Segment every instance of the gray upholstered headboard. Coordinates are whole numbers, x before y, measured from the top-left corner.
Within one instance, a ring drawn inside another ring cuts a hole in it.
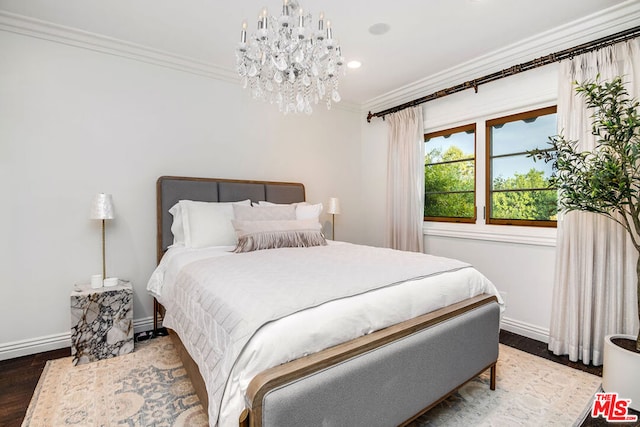
[[[157,200],[157,258],[159,262],[167,247],[173,243],[173,236],[171,232],[172,216],[168,211],[172,206],[180,200],[187,200],[213,202],[230,202],[251,199],[252,202],[265,201],[276,203],[289,203],[305,201],[305,189],[303,184],[299,183],[260,181],[234,180],[211,178],[202,178],[163,176],[158,179],[156,184]]]

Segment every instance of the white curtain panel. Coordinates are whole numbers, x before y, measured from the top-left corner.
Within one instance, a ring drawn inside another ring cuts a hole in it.
[[[387,182],[387,224],[386,243],[388,247],[401,250],[419,252],[423,252],[423,238],[422,229],[424,213],[423,203],[424,197],[424,135],[422,107],[413,107],[385,116],[388,123],[388,159]]]
[[[636,301],[636,252],[623,228],[615,222],[597,214],[573,211],[558,219],[556,260],[550,331],[549,349],[556,355],[568,355],[571,361],[581,360],[585,364],[602,365],[604,335],[615,333],[637,334],[638,328]],[[599,75],[601,81],[608,81],[621,74],[632,97],[640,96],[640,48],[638,38],[561,62],[560,69],[557,115],[558,119],[558,131],[568,139],[578,141],[579,150],[593,150],[596,138],[591,134],[591,112],[587,111],[583,97],[576,95],[574,82],[592,81]]]

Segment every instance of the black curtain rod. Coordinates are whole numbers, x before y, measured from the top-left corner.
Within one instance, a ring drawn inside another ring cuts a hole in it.
[[[640,25],[636,27],[623,31],[589,42],[535,59],[527,62],[516,65],[506,69],[441,90],[425,96],[399,105],[376,113],[369,112],[367,116],[367,122],[370,122],[373,117],[381,117],[384,119],[385,115],[418,105],[471,88],[477,93],[479,85],[491,82],[506,77],[566,59],[624,41],[640,36]]]

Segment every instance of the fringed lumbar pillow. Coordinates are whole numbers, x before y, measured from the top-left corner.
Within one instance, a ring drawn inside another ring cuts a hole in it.
[[[326,245],[326,241],[321,231],[321,224],[316,220],[310,219],[308,220],[269,220],[255,221],[231,220],[238,238],[238,242],[234,252],[247,252],[264,249],[270,249],[288,247],[306,247]]]

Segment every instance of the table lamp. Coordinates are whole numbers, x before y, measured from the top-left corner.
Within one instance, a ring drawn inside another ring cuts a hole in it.
[[[329,199],[327,212],[332,215],[332,240],[335,240],[335,215],[341,213],[340,208],[340,202],[338,198],[333,197]]]
[[[105,220],[112,219],[114,218],[114,209],[111,194],[98,193],[94,198],[91,206],[90,219],[97,219],[102,221],[102,262],[103,268],[102,272],[103,276],[103,280],[106,279],[105,243]]]

